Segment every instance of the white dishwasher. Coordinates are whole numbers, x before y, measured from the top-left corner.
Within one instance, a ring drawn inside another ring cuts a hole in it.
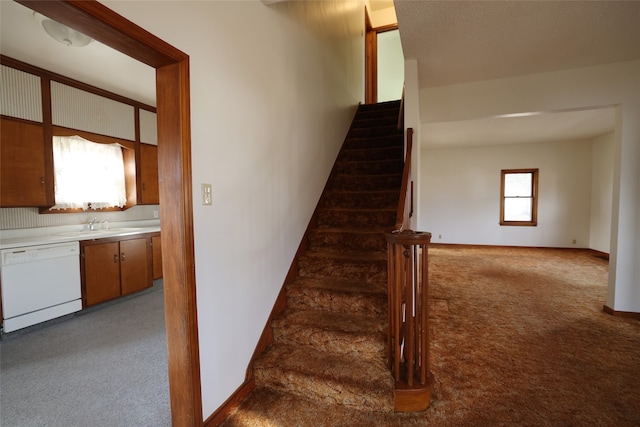
[[[83,309],[81,299],[79,242],[73,242],[32,246],[1,250],[0,281],[2,292],[2,312],[4,332],[10,332]]]

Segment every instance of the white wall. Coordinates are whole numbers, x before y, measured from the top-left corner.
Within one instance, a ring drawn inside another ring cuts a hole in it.
[[[389,7],[382,9],[375,9],[370,6],[371,0],[366,0],[369,15],[371,22],[373,28],[381,27],[394,24],[397,24],[397,19],[395,11],[395,7]]]
[[[476,82],[420,90],[421,122],[434,122],[464,120],[520,112],[550,111],[607,106],[616,106],[617,125],[614,134],[614,171],[612,205],[612,218],[608,297],[606,304],[611,308],[618,311],[640,312],[640,119],[640,60],[517,77]]]
[[[421,154],[421,189],[419,229],[432,232],[432,241],[436,243],[446,243],[523,246],[568,247],[589,247],[591,200],[591,140],[586,141],[556,142],[483,147],[422,149]],[[535,168],[539,168],[538,223],[537,227],[499,226],[501,169]]]
[[[589,247],[602,252],[609,253],[610,249],[611,229],[612,200],[613,182],[614,138],[614,133],[610,132],[593,140],[592,159],[592,175],[591,184],[592,188],[591,203],[591,213],[590,240]]]
[[[106,5],[189,55],[191,78],[191,112],[196,270],[203,407],[203,418],[209,417],[243,382],[248,363],[355,112],[357,104],[363,100],[364,5],[360,1],[285,2],[268,5],[256,1],[147,1],[137,2],[103,1]],[[213,206],[201,206],[200,183],[211,183],[213,187]]]
[[[406,129],[413,128],[413,144],[411,168],[410,182],[414,182],[413,191],[413,196],[414,212],[410,220],[410,228],[413,230],[421,230],[418,225],[419,216],[418,213],[421,201],[421,178],[420,180],[421,162],[420,144],[421,138],[420,109],[419,90],[418,67],[417,60],[413,59],[405,60],[404,71],[405,69],[405,97],[404,101],[405,153],[406,156]]]
[[[397,100],[401,99],[404,81],[404,57],[401,43],[399,30],[394,30],[377,34],[377,66],[378,86],[377,88],[378,102],[383,102]]]

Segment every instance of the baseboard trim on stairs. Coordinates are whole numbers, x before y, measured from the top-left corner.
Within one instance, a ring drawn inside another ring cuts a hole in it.
[[[220,425],[226,418],[234,408],[238,406],[243,399],[254,389],[255,383],[253,379],[244,382],[213,414],[204,421],[204,427],[214,427]]]
[[[286,286],[298,276],[298,260],[308,247],[308,238],[309,232],[317,223],[317,213],[318,207],[317,207],[309,222],[290,267],[261,334],[248,365],[245,376],[245,381],[204,423],[204,427],[213,427],[222,423],[225,419],[242,401],[255,388],[255,384],[253,370],[254,362],[258,357],[262,355],[267,348],[273,341],[273,331],[272,327],[273,319],[285,309],[287,301],[286,296]]]
[[[603,311],[609,315],[640,320],[640,313],[636,312],[618,311],[613,309],[606,305],[603,305]]]

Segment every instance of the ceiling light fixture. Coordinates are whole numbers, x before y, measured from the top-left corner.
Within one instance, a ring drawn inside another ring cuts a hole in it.
[[[82,47],[88,45],[93,39],[79,32],[34,11],[34,18],[40,23],[47,34],[55,40],[68,46],[77,47]]]

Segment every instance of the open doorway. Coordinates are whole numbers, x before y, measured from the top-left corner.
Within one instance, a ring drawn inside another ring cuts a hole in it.
[[[365,7],[365,103],[369,104],[401,99],[404,82],[404,59],[398,26],[396,22],[378,25],[372,21],[369,10]]]
[[[195,290],[195,280],[191,181],[189,87],[189,56],[95,1],[33,1],[17,0],[23,5],[87,35],[92,38],[156,69],[158,136],[158,162],[160,181],[161,215],[165,303],[165,314],[167,330],[168,364],[172,419],[172,425],[202,425],[202,418]]]

